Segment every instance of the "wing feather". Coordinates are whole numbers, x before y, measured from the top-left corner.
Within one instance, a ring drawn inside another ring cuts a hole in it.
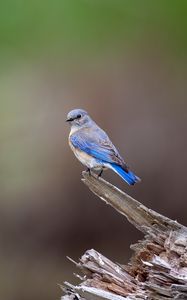
[[[79,130],[75,133],[70,136],[71,143],[72,143],[75,148],[78,148],[83,151],[97,159],[107,163],[114,163],[121,166],[127,173],[129,168],[122,158],[115,147],[110,140],[107,135],[103,130],[99,128],[95,128],[95,130],[92,129],[94,128],[85,128]]]

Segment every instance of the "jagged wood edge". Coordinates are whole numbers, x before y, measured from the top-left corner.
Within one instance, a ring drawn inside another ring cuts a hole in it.
[[[144,240],[139,244],[134,245],[133,249],[137,252],[141,249],[138,248],[141,247],[149,241],[153,240],[160,245],[169,235],[169,242],[171,234],[171,239],[175,241],[174,244],[173,251],[180,253],[180,247],[183,246],[183,238],[187,238],[187,228],[179,223],[159,214],[143,205],[139,202],[117,188],[103,179],[94,174],[89,175],[87,172],[83,172],[83,177],[82,181],[88,186],[90,190],[108,204],[110,205],[129,220],[135,227],[146,235]],[[66,282],[66,286],[64,289],[67,295],[62,297],[63,300],[69,299],[67,300],[73,299],[74,296],[79,299],[86,299],[90,300],[101,299],[119,299],[122,297],[101,289],[103,288],[95,288],[87,285],[87,280],[78,286],[73,286]],[[75,264],[80,268],[88,271],[90,267],[89,265],[92,260],[93,252],[100,256],[101,255],[94,250],[89,250],[82,257],[79,264]],[[165,293],[169,295],[171,291],[163,289],[157,285],[153,284],[149,284],[148,290],[153,290],[154,299],[166,299],[158,295],[157,292]],[[147,296],[142,294],[141,296],[137,298],[135,294],[130,294],[127,296],[122,296],[123,299],[147,299]],[[179,295],[183,296],[177,292],[178,287],[180,292],[187,287],[179,284],[174,284],[170,287]],[[184,297],[186,297],[186,293],[184,290]],[[88,256],[88,264],[86,263]],[[93,266],[91,262],[91,270]],[[104,261],[107,258],[103,257]],[[173,297],[167,299],[174,299]],[[97,264],[97,259],[95,261]]]

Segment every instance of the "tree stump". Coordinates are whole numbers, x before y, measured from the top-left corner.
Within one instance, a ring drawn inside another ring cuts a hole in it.
[[[174,221],[150,209],[117,188],[103,179],[98,177],[94,174],[90,175],[83,171],[83,181],[93,193],[126,217],[134,226],[144,234],[144,239],[131,246],[134,251],[133,255],[128,264],[124,266],[113,262],[101,254],[94,250],[89,250],[83,255],[78,263],[74,262],[84,275],[82,276],[77,275],[81,281],[80,285],[74,286],[67,282],[61,287],[66,294],[60,299],[65,300],[80,299],[97,300],[105,299],[112,300],[122,300],[126,299],[130,300],[145,299],[150,300],[187,299],[187,228],[176,221]]]

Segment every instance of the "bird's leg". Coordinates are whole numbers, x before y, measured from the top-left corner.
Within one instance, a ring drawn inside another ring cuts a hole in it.
[[[101,177],[101,176],[103,172],[103,168],[101,168],[101,170],[98,174],[98,178]]]
[[[88,168],[87,167],[86,172],[88,172],[90,176],[91,174],[91,170],[92,169]]]

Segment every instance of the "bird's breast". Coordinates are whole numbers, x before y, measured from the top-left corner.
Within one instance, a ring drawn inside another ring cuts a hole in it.
[[[72,145],[70,138],[69,140],[69,144],[73,152],[77,158],[82,164],[91,169],[94,168],[100,168],[101,166],[96,159],[85,152],[73,146],[73,143]]]

